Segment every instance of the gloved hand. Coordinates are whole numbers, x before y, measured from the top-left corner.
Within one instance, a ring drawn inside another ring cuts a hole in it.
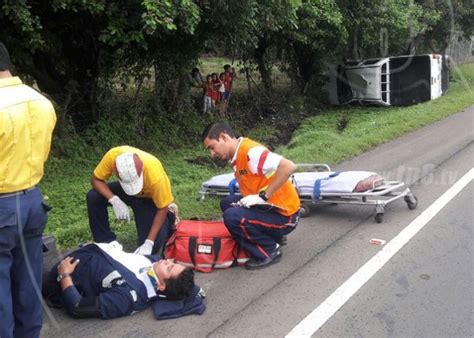
[[[115,196],[111,197],[108,201],[112,206],[117,219],[120,220],[125,220],[130,221],[130,216],[128,207],[118,196],[114,195]]]
[[[145,255],[149,255],[153,252],[152,251],[154,245],[154,241],[147,239],[146,239],[144,243],[139,247],[138,247],[134,253],[136,254]]]
[[[260,204],[267,204],[267,202],[262,199],[259,195],[255,194],[256,195],[249,195],[243,198],[238,202],[241,206],[249,208],[249,207]]]

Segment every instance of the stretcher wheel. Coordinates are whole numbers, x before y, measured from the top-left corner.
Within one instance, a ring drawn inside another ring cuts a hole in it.
[[[404,199],[407,204],[408,208],[411,210],[415,209],[417,207],[418,201],[416,196],[412,194],[409,194],[405,196]]]
[[[374,217],[374,218],[376,222],[377,223],[381,223],[383,221],[384,213],[376,213]]]
[[[300,217],[304,218],[305,217],[309,216],[310,212],[310,206],[307,204],[301,204],[300,209]]]

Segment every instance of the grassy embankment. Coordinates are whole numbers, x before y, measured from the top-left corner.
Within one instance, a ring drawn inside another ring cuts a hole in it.
[[[387,108],[373,107],[346,107],[329,109],[316,116],[308,118],[294,134],[289,144],[278,148],[277,151],[296,162],[335,164],[356,155],[384,142],[450,115],[474,103],[474,64],[466,64],[455,71],[455,82],[451,82],[448,94],[436,100],[404,108],[394,107]],[[62,247],[72,247],[91,238],[88,226],[85,195],[89,188],[90,175],[114,135],[98,135],[91,136],[81,154],[88,154],[65,159],[53,157],[47,163],[46,174],[41,186],[50,203],[54,208],[51,212],[46,232],[54,234]],[[128,143],[139,146],[145,142],[161,160],[170,176],[173,193],[180,208],[181,214],[184,218],[197,217],[201,219],[215,218],[220,217],[216,199],[208,199],[203,202],[197,200],[197,192],[202,182],[213,175],[224,172],[228,172],[230,168],[192,164],[186,160],[209,156],[199,144],[174,149],[170,146],[153,147],[154,142],[147,142],[131,135],[125,139],[117,138],[115,145]],[[134,224],[126,224],[112,221],[112,226],[121,241],[125,242],[128,247],[132,248],[136,237]],[[348,123],[342,131],[337,126],[342,120]]]

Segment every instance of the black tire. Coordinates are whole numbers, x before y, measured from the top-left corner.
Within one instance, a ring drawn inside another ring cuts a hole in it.
[[[300,217],[303,218],[308,217],[310,214],[310,209],[309,205],[305,204],[302,204],[300,208]]]
[[[384,214],[382,213],[376,213],[374,217],[374,218],[376,222],[377,223],[381,223],[383,220]]]
[[[406,202],[409,209],[412,210],[416,209],[417,207],[418,201],[416,196],[412,195],[408,195],[404,197],[405,201]]]

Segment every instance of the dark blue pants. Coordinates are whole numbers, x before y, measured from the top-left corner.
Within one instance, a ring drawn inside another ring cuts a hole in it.
[[[4,198],[0,198],[0,337],[4,338],[17,337],[39,337],[43,321],[42,298],[41,292],[43,256],[42,249],[42,234],[47,222],[47,216],[40,190],[37,188],[18,195]]]
[[[269,256],[276,248],[277,240],[280,240],[282,236],[286,235],[295,229],[299,219],[299,211],[291,216],[283,216],[270,206],[256,206],[249,208],[230,205],[242,198],[241,196],[231,195],[222,199],[220,205],[223,215],[225,225],[239,245],[250,253],[255,259],[263,259]]]
[[[143,244],[147,237],[157,210],[157,208],[151,198],[143,198],[127,195],[118,182],[108,183],[108,185],[112,192],[116,195],[126,204],[132,208],[135,217],[138,239],[138,245]],[[102,243],[107,243],[116,240],[116,235],[111,231],[109,222],[107,209],[110,205],[106,199],[95,190],[93,189],[88,192],[86,196],[90,228],[95,242]],[[174,222],[174,214],[168,212],[168,216],[165,220],[155,241],[153,253],[160,253],[172,231],[172,226]]]

